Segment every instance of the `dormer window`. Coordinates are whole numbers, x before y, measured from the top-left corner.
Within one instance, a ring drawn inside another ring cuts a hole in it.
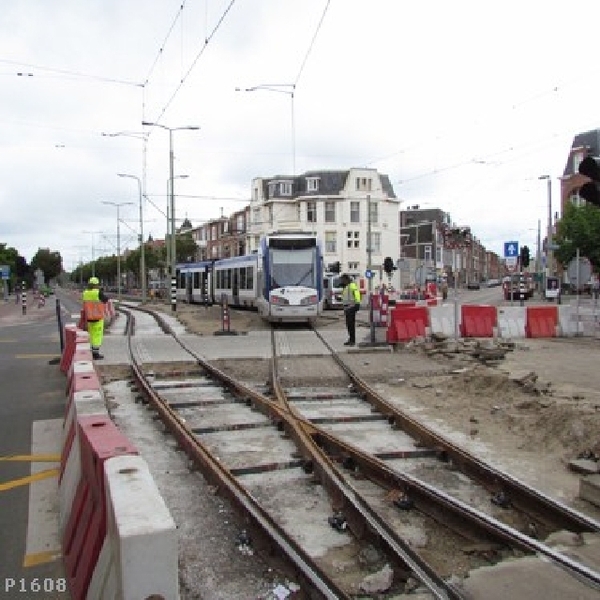
[[[281,182],[280,185],[280,192],[281,196],[291,196],[292,194],[292,182]]]
[[[319,190],[319,178],[317,177],[307,177],[306,182],[307,188],[307,192],[315,192]]]

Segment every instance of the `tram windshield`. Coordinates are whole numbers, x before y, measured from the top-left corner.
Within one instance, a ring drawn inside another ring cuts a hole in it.
[[[316,262],[315,258],[317,249],[313,248],[300,249],[292,250],[270,249],[271,276],[270,289],[287,286],[302,286],[316,288]]]

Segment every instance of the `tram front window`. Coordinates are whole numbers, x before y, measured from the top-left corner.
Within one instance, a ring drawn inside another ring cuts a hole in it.
[[[271,288],[289,286],[297,286],[316,287],[315,271],[314,266],[314,249],[310,248],[304,250],[294,250],[293,252],[280,250],[271,250]]]

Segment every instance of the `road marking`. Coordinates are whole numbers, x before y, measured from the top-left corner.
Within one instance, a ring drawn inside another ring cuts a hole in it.
[[[28,359],[45,358],[49,358],[56,357],[56,353],[50,353],[48,354],[16,354],[14,357],[18,359]]]
[[[0,484],[0,492],[12,489],[38,481],[53,477],[57,477],[59,473],[59,468],[54,468],[38,472],[29,476],[19,478]]]
[[[11,455],[3,457],[0,457],[0,462],[4,461],[15,462],[60,462],[61,454],[39,454],[37,455]]]
[[[58,560],[62,557],[62,552],[59,550],[50,550],[47,551],[26,555],[23,562],[23,567],[31,567],[40,565],[44,564]]]

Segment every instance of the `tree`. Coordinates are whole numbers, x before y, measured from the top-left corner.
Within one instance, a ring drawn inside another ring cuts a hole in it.
[[[556,257],[563,265],[567,265],[576,255],[577,248],[579,248],[580,254],[588,258],[596,270],[600,267],[600,210],[589,203],[579,207],[568,203],[557,228],[556,242],[560,247],[555,253]]]
[[[181,262],[194,261],[196,256],[197,247],[191,233],[187,232],[188,233],[176,235],[176,261]]]
[[[47,283],[58,276],[62,271],[62,258],[59,252],[52,252],[48,249],[41,249],[41,247],[31,261],[31,272],[40,269],[44,274],[44,281]]]

